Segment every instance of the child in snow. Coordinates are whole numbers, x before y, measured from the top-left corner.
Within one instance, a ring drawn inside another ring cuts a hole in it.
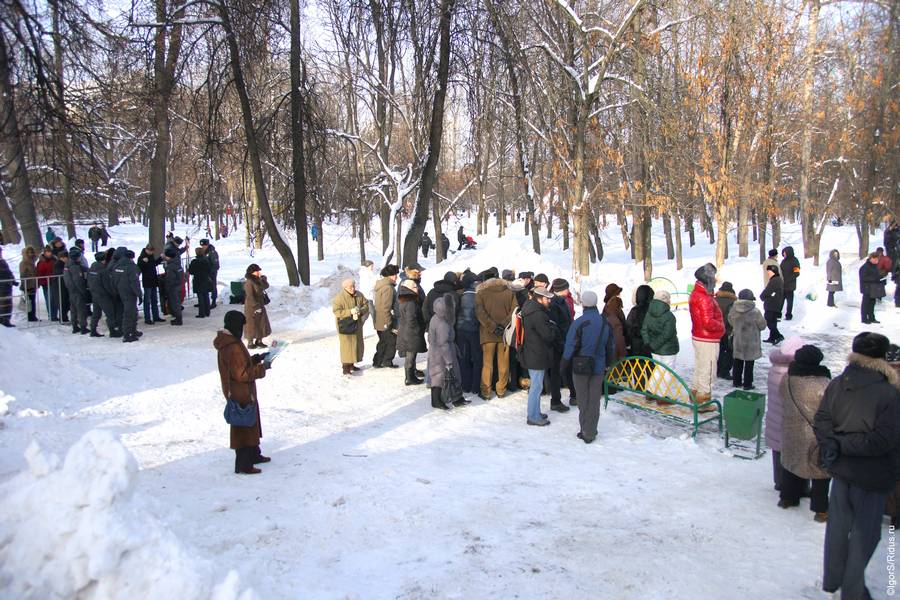
[[[744,390],[753,390],[753,371],[754,361],[762,357],[761,346],[761,331],[766,328],[766,321],[762,314],[755,306],[753,292],[748,289],[742,289],[730,310],[728,319],[733,331],[733,383],[735,388],[743,387]]]

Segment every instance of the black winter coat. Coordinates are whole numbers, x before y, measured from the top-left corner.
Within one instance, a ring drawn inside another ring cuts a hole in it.
[[[204,293],[208,292],[212,289],[211,280],[211,266],[208,260],[204,257],[196,257],[190,262],[188,270],[192,277],[193,288],[197,292]]]
[[[783,281],[783,290],[786,292],[791,291],[795,291],[797,287],[797,281],[800,271],[800,265],[799,261],[795,256],[794,249],[790,246],[786,246],[783,251],[785,258],[781,261],[780,270]]]
[[[765,312],[772,312],[781,313],[784,303],[784,291],[782,278],[777,275],[770,278],[770,279],[762,293],[760,294],[760,298],[763,302],[763,307]]]
[[[458,299],[455,285],[439,279],[435,284],[433,288],[427,293],[425,301],[422,307],[422,315],[426,323],[430,323],[431,318],[434,314],[433,305],[435,300],[442,297],[446,294],[451,294],[453,301],[452,307],[446,307],[449,309],[448,314],[457,315]]]
[[[418,300],[418,294],[408,288],[400,287],[398,295],[399,314],[397,340],[397,350],[401,355],[407,352],[421,353],[426,351],[425,334],[427,327]]]
[[[827,444],[829,439],[836,440],[839,448],[838,459],[827,469],[830,473],[869,491],[886,492],[893,490],[900,476],[900,378],[887,362],[853,353],[844,372],[829,383],[814,419],[816,437],[821,447]]]
[[[162,263],[163,260],[161,256],[157,258],[148,253],[146,249],[142,249],[137,261],[138,267],[141,273],[141,284],[144,289],[158,287],[159,283],[159,279],[156,270],[156,266]]]
[[[859,268],[859,279],[860,293],[872,298],[881,298],[885,296],[885,284],[881,282],[882,276],[878,270],[877,265],[873,264],[867,259],[863,265]]]
[[[523,346],[519,351],[517,355],[520,361],[525,368],[537,370],[544,370],[553,366],[557,354],[554,348],[557,337],[555,326],[551,324],[549,313],[543,306],[534,300],[527,300],[524,305],[521,312],[524,328],[524,337]]]
[[[650,357],[652,353],[650,346],[642,339],[641,330],[651,302],[654,296],[653,290],[648,286],[642,285],[636,290],[635,297],[636,304],[630,310],[626,318],[625,325],[626,336],[630,344],[628,355]]]
[[[564,297],[556,295],[551,300],[549,311],[550,318],[556,325],[560,332],[563,341],[572,323],[572,317]]]

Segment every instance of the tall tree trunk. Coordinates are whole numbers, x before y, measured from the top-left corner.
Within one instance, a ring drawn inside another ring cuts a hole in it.
[[[670,213],[666,212],[663,217],[663,226],[666,245],[667,260],[672,260],[675,255],[672,233],[672,225]]]
[[[815,63],[817,52],[817,32],[820,8],[820,0],[809,0],[809,15],[807,23],[807,44],[805,54],[805,71],[803,87],[803,113],[801,147],[801,162],[799,200],[799,208],[804,242],[808,239],[809,233],[814,230],[815,215],[813,215],[809,203],[809,183],[811,175],[811,156],[814,100],[813,95]],[[808,251],[804,243],[804,257],[809,258]]]
[[[248,155],[250,159],[253,175],[254,187],[269,236],[283,261],[288,275],[289,285],[298,287],[300,282],[298,269],[291,250],[276,223],[268,200],[251,105],[243,75],[238,44],[231,21],[230,12],[225,0],[219,0],[218,7],[229,50],[231,67],[235,88],[239,99],[246,139]]]
[[[21,240],[21,238],[15,218],[10,208],[2,185],[0,185],[0,235],[5,243],[18,244]]]
[[[432,107],[427,156],[421,177],[413,218],[405,239],[403,249],[403,267],[417,260],[419,244],[428,219],[428,209],[436,178],[437,165],[440,155],[443,127],[444,108],[449,72],[452,15],[455,0],[442,0],[441,5],[439,56],[437,76],[437,86],[434,97]]]
[[[18,123],[14,99],[15,93],[12,83],[10,68],[11,63],[8,54],[4,32],[0,29],[0,133],[0,179],[7,187],[7,196],[26,244],[39,248],[43,246],[35,208]]]
[[[759,261],[761,265],[767,257],[766,238],[767,223],[768,219],[766,215],[762,214],[757,217],[757,237],[759,252]]]
[[[56,93],[56,129],[54,137],[55,147],[55,157],[59,167],[62,186],[62,197],[63,215],[67,230],[68,239],[76,238],[76,232],[73,207],[73,183],[72,162],[68,139],[68,123],[66,114],[64,69],[62,35],[60,28],[60,7],[58,1],[52,1],[51,6],[52,35],[54,48],[54,70]]]
[[[679,212],[676,210],[673,215],[674,217],[674,221],[673,225],[675,237],[675,250],[676,270],[681,270],[683,267],[682,240],[681,233],[681,224]]]
[[[300,281],[305,285],[310,285],[310,269],[307,212],[306,205],[307,191],[304,155],[305,151],[303,126],[304,120],[304,102],[302,89],[303,83],[301,71],[301,41],[299,0],[290,0],[291,41],[290,45],[291,105],[291,120],[293,193],[294,193],[293,204],[297,243],[297,264]]]

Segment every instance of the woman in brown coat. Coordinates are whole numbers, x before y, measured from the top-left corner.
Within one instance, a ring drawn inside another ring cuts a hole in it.
[[[261,339],[272,333],[265,306],[265,290],[269,288],[266,276],[261,275],[261,268],[256,264],[252,264],[247,267],[244,285],[245,300],[244,305],[244,314],[246,321],[244,334],[250,342],[247,347],[251,349],[268,347]]]
[[[35,302],[38,285],[36,265],[37,253],[33,246],[25,246],[22,252],[22,260],[19,266],[19,270],[21,290],[27,295],[28,321],[33,322],[38,320],[36,316],[36,306]]]
[[[625,324],[626,318],[623,309],[623,304],[619,295],[622,291],[622,288],[612,282],[606,287],[604,300],[605,304],[602,313],[611,326],[614,335],[615,345],[614,358],[613,362],[617,361],[623,358],[627,355],[627,342],[625,332]]]
[[[800,497],[807,484],[811,479],[810,508],[815,514],[815,521],[824,523],[827,519],[830,476],[818,464],[818,447],[812,423],[831,378],[829,370],[821,364],[823,357],[822,351],[813,345],[805,345],[797,350],[788,368],[787,376],[782,379],[779,389],[783,404],[781,439],[782,443],[781,454],[782,475],[779,506],[786,509],[799,505]]]
[[[233,399],[243,407],[252,402],[256,404],[257,419],[255,425],[248,427],[230,426],[230,447],[235,450],[235,473],[254,474],[261,472],[254,464],[269,462],[270,458],[262,455],[259,446],[262,435],[255,379],[263,378],[268,367],[263,361],[265,354],[251,355],[241,340],[246,319],[240,312],[231,310],[224,316],[224,329],[218,332],[213,344],[218,353],[218,366],[223,394],[226,399]]]
[[[368,314],[368,303],[363,294],[356,289],[354,280],[349,278],[342,281],[342,289],[333,300],[332,307],[340,345],[340,351],[343,375],[348,375],[360,370],[354,363],[362,361],[364,352],[363,325]],[[356,325],[352,333],[343,334],[340,330],[340,324],[342,319],[352,320]]]

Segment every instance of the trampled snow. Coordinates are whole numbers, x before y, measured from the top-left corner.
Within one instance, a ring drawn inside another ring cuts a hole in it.
[[[313,287],[288,288],[281,260],[270,246],[251,252],[235,237],[216,242],[221,258],[220,300],[228,301],[227,285],[252,262],[260,264],[272,283],[270,316],[276,337],[292,342],[259,384],[264,452],[273,457],[258,476],[235,476],[212,340],[228,305],[214,309],[212,319],[196,320],[189,301],[183,328],[138,325],[146,333],[139,343],[74,336],[64,326],[0,329],[0,596],[7,598],[242,598],[255,594],[262,598],[819,598],[824,525],[813,522],[806,500],[798,509],[780,510],[772,485],[770,454],[757,461],[733,458],[714,429],[704,430],[694,442],[685,429],[614,404],[601,414],[598,440],[589,447],[576,438],[578,413],[552,414],[550,428],[526,428],[523,392],[439,414],[431,409],[426,388],[403,386],[402,369],[367,369],[350,379],[341,375],[330,301],[343,278],[358,272],[359,255],[347,226],[325,224],[326,261],[312,263]],[[782,332],[820,344],[834,374],[842,370],[852,337],[860,331],[855,235],[852,226],[826,229],[820,268],[803,259],[793,322],[781,322]],[[576,291],[621,284],[627,311],[633,289],[642,281],[642,267],[631,262],[612,223],[604,232],[605,258],[579,285],[571,280],[571,257],[557,235],[535,256],[519,222],[500,240],[491,235],[478,238],[478,250],[456,252],[443,264],[422,258],[426,289],[447,271],[494,266],[569,278]],[[698,235],[698,245],[685,249],[685,268],[679,272],[665,256],[660,226],[653,239],[656,285],[684,293],[695,269],[713,256],[713,247]],[[831,247],[842,250],[845,289],[835,310],[824,307],[824,262]],[[760,292],[762,276],[754,243],[749,258],[728,260],[720,279]],[[883,597],[887,582],[887,527],[867,577],[874,597]],[[690,319],[684,306],[676,310],[681,348],[677,370],[691,377]],[[112,227],[113,243],[139,248],[147,233],[139,224]],[[887,300],[875,309],[884,333],[900,332],[900,315]],[[798,226],[785,223],[782,237],[802,254]],[[366,361],[371,360],[376,337],[366,324]],[[4,255],[15,271],[20,248],[6,245]],[[374,236],[366,251],[378,265],[380,241]],[[756,365],[757,385],[764,385],[768,360]],[[731,388],[718,381],[714,396],[720,398]]]

